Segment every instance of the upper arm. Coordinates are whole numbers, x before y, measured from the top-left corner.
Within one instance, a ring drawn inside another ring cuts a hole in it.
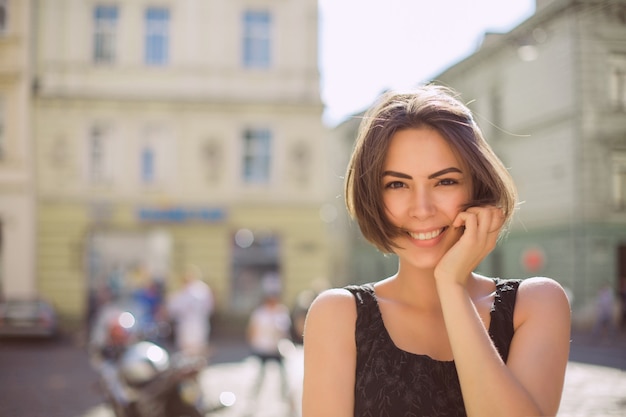
[[[571,321],[571,313],[569,303],[565,293],[559,284],[549,278],[532,278],[523,281],[518,291],[514,319],[515,331],[511,345],[507,365],[528,392],[545,415],[555,415],[559,407],[569,353]]]
[[[355,373],[356,363],[355,335],[356,309],[354,297],[347,290],[335,289],[325,291],[316,298],[307,314],[304,333],[304,374],[303,397],[303,417],[329,416],[346,417],[353,415]]]

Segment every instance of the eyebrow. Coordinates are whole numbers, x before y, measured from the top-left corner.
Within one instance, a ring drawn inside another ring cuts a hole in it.
[[[449,167],[436,172],[428,176],[428,179],[433,179],[445,175],[449,173],[457,173],[462,174],[462,172],[459,168],[455,167]],[[407,174],[395,171],[388,170],[383,172],[382,177],[391,176],[399,178],[408,179],[413,179],[413,177]]]

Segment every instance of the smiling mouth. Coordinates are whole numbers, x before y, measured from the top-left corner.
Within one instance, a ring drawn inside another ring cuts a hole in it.
[[[428,232],[412,233],[414,232],[407,232],[410,237],[416,240],[421,241],[431,240],[437,237],[447,229],[447,225],[446,227]]]

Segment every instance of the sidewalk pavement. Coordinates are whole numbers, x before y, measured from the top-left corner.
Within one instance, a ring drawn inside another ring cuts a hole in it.
[[[209,367],[201,374],[200,379],[209,401],[215,403],[223,392],[233,393],[237,399],[234,405],[215,414],[221,417],[301,417],[300,405],[303,371],[303,352],[301,346],[295,345],[286,352],[286,364],[291,391],[288,399],[281,396],[279,367],[274,363],[268,363],[265,381],[258,396],[252,394],[254,382],[259,368],[257,360],[249,355],[249,351],[244,342],[235,339],[226,338],[214,340],[214,354]],[[572,335],[572,349],[566,372],[564,389],[558,417],[626,417],[626,334],[610,344],[605,341],[592,339],[583,334]],[[85,417],[112,417],[112,413],[103,405],[94,410]]]
[[[566,372],[564,388],[558,417],[601,417],[626,416],[626,334],[621,334],[610,342],[602,339],[596,340],[586,333],[573,332],[570,356]],[[267,383],[258,399],[251,399],[246,388],[254,380],[257,364],[253,358],[247,356],[247,348],[235,340],[216,341],[216,352],[213,363],[205,373],[203,383],[209,393],[221,390],[229,390],[234,392],[238,398],[238,404],[220,414],[225,417],[300,417],[301,384],[303,375],[302,348],[297,345],[288,353],[286,362],[292,387],[292,405],[280,398],[280,381],[277,368],[267,375]]]
[[[616,334],[610,338],[605,336],[595,337],[589,332],[577,331],[573,331],[571,338],[570,361],[579,362],[609,367],[619,369],[626,372],[626,331]]]
[[[624,370],[576,362],[569,362],[566,373],[565,382],[560,409],[557,417],[599,417],[626,416],[626,374]]]
[[[564,389],[558,417],[597,417],[626,416],[626,333],[622,332],[611,338],[603,337],[594,337],[589,333],[573,330],[570,357],[566,373]]]
[[[581,343],[577,336],[572,345],[572,353],[576,360],[568,361],[562,399],[558,417],[626,417],[626,361],[626,337],[619,344],[595,346],[589,343]],[[302,379],[302,348],[297,346],[286,358],[291,382],[294,388],[292,400],[296,406],[292,408],[278,397],[279,383],[277,370],[272,376],[268,371],[269,380],[262,397],[256,402],[250,402],[241,386],[241,381],[251,380],[254,376],[255,365],[253,358],[246,359],[242,362],[215,364],[207,370],[205,384],[209,393],[219,389],[231,389],[243,401],[227,413],[222,413],[223,417],[299,417]],[[622,368],[603,365],[594,363],[603,361],[607,363],[622,363]]]

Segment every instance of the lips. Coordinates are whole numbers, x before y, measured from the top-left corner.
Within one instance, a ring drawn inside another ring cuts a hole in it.
[[[433,230],[428,232],[407,232],[410,237],[416,240],[421,241],[426,241],[431,240],[436,238],[447,229],[447,226],[440,229]]]

